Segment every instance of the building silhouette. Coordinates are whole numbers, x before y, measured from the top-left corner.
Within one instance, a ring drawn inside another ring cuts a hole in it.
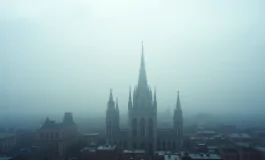
[[[106,119],[106,143],[110,145],[117,145],[124,149],[140,149],[144,150],[148,152],[153,152],[157,150],[170,150],[174,151],[180,149],[181,142],[183,134],[183,121],[182,112],[179,95],[178,91],[176,106],[174,110],[174,116],[172,117],[173,123],[172,128],[165,129],[161,129],[157,128],[157,101],[156,90],[154,90],[154,94],[152,94],[152,89],[148,86],[146,73],[144,57],[144,49],[142,43],[142,48],[141,61],[138,82],[137,86],[131,92],[131,87],[129,92],[128,109],[128,129],[122,129],[119,127],[120,123],[119,109],[118,105],[118,101],[114,102],[112,90],[110,90],[109,100],[107,104]]]
[[[49,153],[52,157],[61,158],[63,159],[66,155],[69,148],[72,144],[76,142],[77,134],[77,127],[73,119],[73,117],[72,113],[68,112],[66,112],[63,118],[63,122],[59,123],[57,123],[47,118],[43,124],[40,128],[36,130],[36,134],[35,141],[36,147],[44,147],[42,146],[48,147],[53,149],[53,152],[49,152]]]

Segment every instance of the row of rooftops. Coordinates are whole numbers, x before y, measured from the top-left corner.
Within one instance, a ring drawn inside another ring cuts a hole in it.
[[[231,138],[238,138],[251,139],[251,136],[245,133],[233,133],[228,136]]]
[[[163,156],[164,158],[164,160],[180,160],[181,158],[182,157],[194,159],[204,159],[215,160],[219,160],[223,159],[217,154],[213,153],[191,153],[187,152],[173,153],[166,151],[156,151],[155,154],[157,156]],[[97,150],[102,151],[113,151],[116,149],[116,145],[102,145],[97,148]],[[137,149],[138,150],[131,149],[133,150],[123,150],[122,153],[125,154],[144,154],[146,153],[145,150],[141,150]]]
[[[213,153],[191,153],[187,152],[173,153],[165,151],[158,151],[154,154],[156,154],[156,156],[164,156],[164,160],[181,160],[183,158],[188,158],[192,160],[194,159],[195,160],[203,159],[206,160],[206,159],[213,160],[219,160],[223,159],[217,154]]]

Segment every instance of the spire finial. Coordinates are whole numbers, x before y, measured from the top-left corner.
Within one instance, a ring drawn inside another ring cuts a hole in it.
[[[129,101],[131,101],[131,85],[129,88]]]
[[[156,101],[156,87],[154,90],[154,101]]]
[[[177,101],[176,108],[179,110],[181,110],[181,107],[179,95],[179,91],[177,91]]]
[[[111,88],[110,91],[109,101],[113,101],[113,97],[112,90]]]
[[[143,41],[141,41],[142,45],[142,56],[144,52],[144,48]]]
[[[145,66],[144,54],[144,50],[143,41],[142,42],[142,47],[141,60],[141,64],[140,68],[139,79],[138,83],[141,84],[147,85],[147,80]]]

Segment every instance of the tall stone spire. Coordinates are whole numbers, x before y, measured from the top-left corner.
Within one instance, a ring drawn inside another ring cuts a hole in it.
[[[131,87],[130,85],[129,94],[129,98],[128,105],[128,109],[132,108],[132,102],[131,91]]]
[[[145,67],[144,53],[143,40],[142,42],[142,51],[141,60],[141,64],[139,74],[138,86],[141,85],[147,85],[147,79]]]
[[[156,108],[157,107],[157,103],[156,92],[156,87],[154,90],[154,102],[153,106]]]
[[[116,108],[118,119],[119,117],[119,111],[118,100],[118,96],[116,99]]]
[[[116,99],[116,109],[118,110],[119,109],[118,104],[118,96]]]
[[[112,88],[111,90],[110,88],[110,92],[108,104],[108,108],[115,108],[115,104],[113,98]]]
[[[177,99],[176,108],[177,110],[181,110],[180,98],[179,97],[179,90],[177,93]]]

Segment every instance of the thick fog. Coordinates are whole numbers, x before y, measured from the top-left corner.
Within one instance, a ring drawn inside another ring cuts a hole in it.
[[[225,0],[221,1],[205,0],[82,0],[0,0],[0,113],[22,113],[47,114],[56,113],[60,114],[66,111],[72,111],[76,115],[80,114],[89,116],[104,115],[109,94],[109,89],[113,89],[114,96],[119,98],[120,111],[126,115],[129,87],[137,85],[141,51],[141,43],[143,39],[148,83],[152,89],[156,86],[159,111],[163,112],[169,107],[172,111],[176,103],[177,91],[179,90],[184,115],[202,112],[221,114],[234,113],[241,115],[254,115],[265,111],[265,29],[265,0]]]

